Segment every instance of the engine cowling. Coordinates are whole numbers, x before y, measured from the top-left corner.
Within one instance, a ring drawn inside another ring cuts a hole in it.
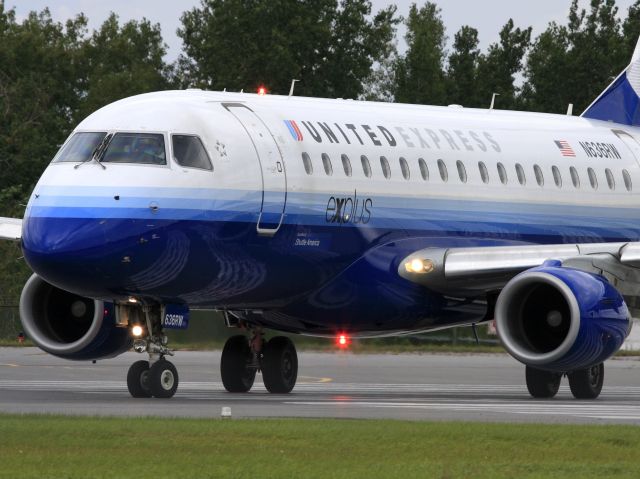
[[[112,357],[124,352],[132,346],[132,340],[127,328],[116,327],[115,310],[113,304],[77,295],[55,287],[34,273],[24,286],[20,300],[20,311],[21,321],[26,334],[39,348],[53,355],[69,360],[91,360]]]
[[[590,367],[603,362],[619,350],[630,331],[631,323],[629,311],[620,293],[604,277],[574,269],[560,267],[559,262],[550,262],[540,267],[526,271],[513,278],[503,289],[497,301],[495,318],[498,334],[503,345],[512,356],[524,364],[541,369],[560,372],[567,372]]]

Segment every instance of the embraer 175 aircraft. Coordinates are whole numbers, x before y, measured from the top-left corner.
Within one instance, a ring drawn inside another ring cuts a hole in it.
[[[227,325],[245,332],[228,340],[221,355],[221,375],[226,390],[249,392],[258,370],[271,393],[289,393],[296,383],[298,364],[294,344],[283,335],[263,341],[263,328],[307,335],[365,337],[407,334],[496,320],[498,334],[507,351],[526,366],[526,384],[533,397],[554,397],[565,374],[575,398],[596,398],[602,390],[605,361],[619,349],[628,334],[640,289],[640,51],[636,49],[631,64],[580,117],[487,110],[196,91],[159,92],[127,98],[96,111],[76,128],[45,171],[32,194],[23,219],[2,219],[0,237],[21,241],[24,257],[34,272],[21,293],[20,312],[25,332],[42,350],[62,358],[80,361],[113,357],[132,347],[150,359],[133,363],[126,379],[132,397],[173,397],[179,383],[164,329],[187,327],[190,309],[223,310]]]

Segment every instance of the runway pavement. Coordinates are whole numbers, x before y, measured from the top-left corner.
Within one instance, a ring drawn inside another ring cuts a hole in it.
[[[506,355],[445,355],[441,354],[365,355],[346,353],[300,353],[298,385],[290,395],[274,395],[267,393],[258,374],[254,388],[249,394],[232,394],[225,392],[220,381],[219,368],[220,352],[178,352],[173,360],[180,374],[180,385],[177,395],[170,400],[134,399],[129,396],[125,381],[128,365],[144,356],[132,353],[93,364],[89,362],[76,363],[57,359],[32,348],[0,348],[0,413],[53,413],[83,415],[220,417],[221,407],[231,406],[233,417],[299,417],[378,418],[424,420],[455,420],[566,423],[617,423],[640,424],[640,360],[636,358],[611,360],[606,363],[605,387],[599,399],[594,401],[579,401],[572,398],[565,378],[557,399],[549,400],[534,400],[529,397],[524,382],[524,367]]]

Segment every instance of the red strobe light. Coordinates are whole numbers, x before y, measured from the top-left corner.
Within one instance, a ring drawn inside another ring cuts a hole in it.
[[[258,89],[258,95],[263,96],[268,92],[264,86],[260,86]]]
[[[336,345],[341,349],[346,349],[350,344],[350,339],[347,334],[343,333],[341,333],[337,335],[336,340]]]

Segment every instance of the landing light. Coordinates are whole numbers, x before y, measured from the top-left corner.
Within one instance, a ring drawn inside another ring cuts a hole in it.
[[[135,337],[139,337],[142,336],[143,332],[143,328],[139,325],[134,325],[131,331],[133,336]]]
[[[406,271],[410,273],[423,274],[432,272],[435,268],[434,263],[428,259],[424,260],[416,258],[409,262],[405,263],[405,267]]]
[[[129,297],[128,300],[128,302],[133,304],[137,303],[137,299],[133,297]]]

